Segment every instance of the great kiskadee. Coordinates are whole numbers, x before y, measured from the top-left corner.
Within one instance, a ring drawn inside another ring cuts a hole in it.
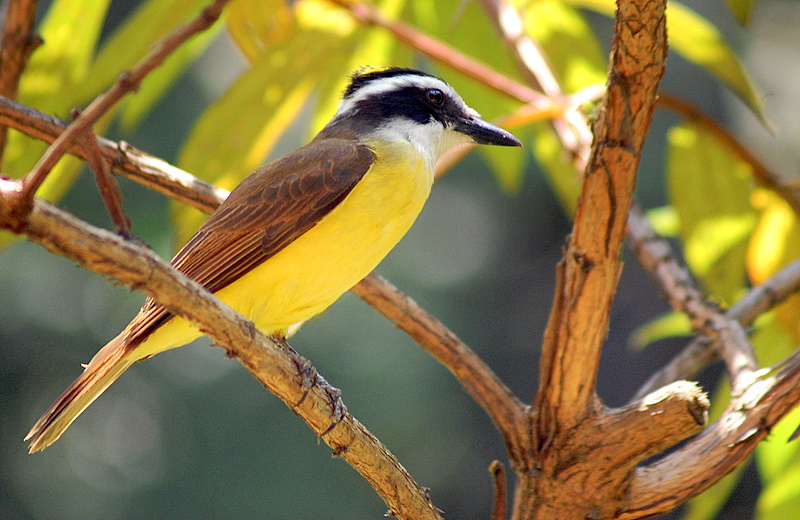
[[[360,71],[353,75],[334,117],[309,144],[264,166],[244,179],[172,260],[173,266],[205,287],[268,334],[283,340],[299,324],[323,311],[377,266],[408,230],[423,207],[433,184],[435,163],[441,154],[460,142],[521,147],[519,140],[509,133],[480,119],[451,86],[434,76],[413,69],[389,68]],[[56,441],[73,421],[88,406],[133,363],[163,351],[190,343],[202,333],[187,320],[174,316],[150,298],[130,324],[95,355],[78,379],[71,384],[30,430],[25,440],[31,440],[30,452],[41,450]]]

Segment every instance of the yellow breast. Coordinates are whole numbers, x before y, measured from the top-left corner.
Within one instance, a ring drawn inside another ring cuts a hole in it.
[[[250,319],[263,331],[270,334],[286,334],[289,328],[320,313],[376,267],[408,230],[419,214],[429,194],[433,181],[433,172],[413,146],[405,140],[390,143],[366,142],[376,155],[375,163],[343,201],[312,228],[258,267],[216,293],[219,298]],[[150,354],[185,344],[200,335],[187,321],[175,318],[160,328],[137,351]]]

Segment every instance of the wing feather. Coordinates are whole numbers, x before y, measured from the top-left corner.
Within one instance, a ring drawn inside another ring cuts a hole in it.
[[[172,260],[173,266],[214,293],[230,284],[274,255],[311,228],[341,202],[368,171],[375,157],[369,148],[350,140],[338,139],[316,140],[304,147],[262,167],[242,181]],[[138,343],[167,320],[173,315],[149,298],[130,328],[134,345]]]

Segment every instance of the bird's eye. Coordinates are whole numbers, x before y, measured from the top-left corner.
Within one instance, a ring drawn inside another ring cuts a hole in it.
[[[439,89],[433,88],[426,91],[426,98],[431,105],[435,107],[440,107],[444,104],[445,98],[445,94]]]

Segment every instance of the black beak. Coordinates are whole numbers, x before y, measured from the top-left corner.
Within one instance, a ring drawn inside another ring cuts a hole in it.
[[[506,146],[516,146],[521,147],[522,143],[514,136],[510,133],[498,127],[478,118],[470,117],[465,117],[457,121],[455,125],[454,130],[471,137],[477,144],[482,144]]]

